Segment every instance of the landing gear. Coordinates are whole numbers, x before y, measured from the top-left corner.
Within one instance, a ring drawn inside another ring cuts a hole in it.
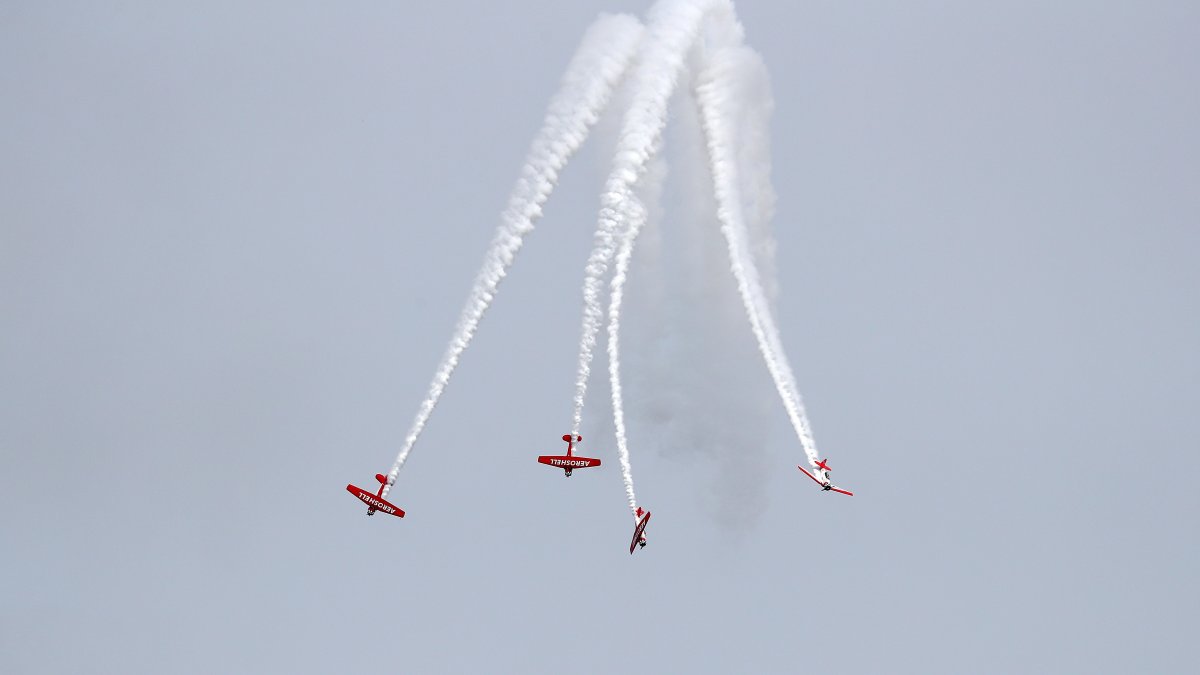
[[[565,471],[565,477],[567,477],[568,478],[572,476],[572,470],[568,469],[566,470]]]

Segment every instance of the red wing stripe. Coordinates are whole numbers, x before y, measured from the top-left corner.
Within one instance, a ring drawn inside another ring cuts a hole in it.
[[[810,473],[801,466],[797,465],[797,468],[803,472],[807,476],[819,485],[824,485],[817,479]]]
[[[831,487],[831,490],[837,492],[850,496],[853,496],[853,492],[852,492],[835,487]]]

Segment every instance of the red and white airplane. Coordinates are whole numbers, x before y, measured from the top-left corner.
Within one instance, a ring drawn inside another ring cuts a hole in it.
[[[568,434],[561,437],[568,443],[567,454],[558,456],[539,456],[537,462],[564,470],[565,477],[570,477],[574,469],[601,466],[601,459],[573,455],[573,444],[582,441],[582,436]]]
[[[382,474],[376,474],[375,478],[380,484],[378,491],[373,494],[371,492],[350,484],[345,487],[349,492],[368,506],[367,515],[371,516],[378,511],[402,518],[406,515],[403,510],[382,498],[383,491],[388,483],[388,477]]]
[[[814,466],[812,474],[800,465],[796,466],[809,477],[820,485],[823,491],[832,491],[851,496],[853,496],[852,492],[840,488],[832,484],[828,474],[832,471],[827,465],[827,460],[819,460]]]
[[[638,506],[635,517],[636,525],[630,547],[630,554],[634,553],[635,549],[639,546],[644,548],[647,544],[647,540],[644,533],[650,519],[651,513]]]

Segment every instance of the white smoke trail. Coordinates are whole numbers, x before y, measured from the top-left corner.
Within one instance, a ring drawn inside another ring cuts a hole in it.
[[[708,55],[708,66],[701,75],[695,92],[701,111],[701,121],[706,139],[718,207],[718,219],[729,250],[731,268],[757,343],[801,445],[810,462],[815,464],[818,456],[810,425],[765,294],[747,240],[747,227],[743,216],[736,148],[737,140],[731,132],[730,121],[735,118],[732,108],[735,103],[733,84],[745,66],[745,49],[740,47],[740,40],[717,49]]]
[[[633,485],[632,468],[626,434],[622,387],[620,376],[620,319],[624,290],[634,246],[641,230],[648,218],[648,211],[638,196],[632,195],[627,205],[629,222],[622,235],[619,249],[616,255],[614,275],[610,285],[610,299],[608,315],[607,348],[609,367],[610,387],[618,454],[627,498],[631,511],[636,513],[637,503]],[[651,199],[657,200],[661,185],[661,176],[648,176],[643,181],[643,188]]]
[[[559,173],[585,140],[637,52],[644,29],[636,18],[626,15],[602,16],[590,26],[564,75],[559,91],[549,105],[543,126],[534,140],[521,173],[450,342],[391,471],[383,494],[388,492],[440,398],[462,355],[527,235],[541,215],[541,208],[555,187]]]
[[[766,485],[776,473],[767,440],[770,417],[782,408],[767,369],[746,366],[762,359],[746,318],[744,306],[729,268],[727,244],[717,219],[712,177],[694,90],[697,75],[705,68],[704,48],[693,49],[672,104],[662,152],[652,163],[637,193],[651,214],[637,239],[620,314],[621,374],[631,452],[644,458],[646,450],[686,471],[696,507],[734,537],[747,535],[770,505]],[[743,179],[769,178],[769,118],[735,125]],[[769,249],[770,237],[756,237],[771,209],[755,208],[752,186],[743,187],[745,220],[751,231],[751,246],[768,292],[774,288]],[[668,158],[672,166],[660,202],[651,200],[646,189]],[[738,82],[739,94],[746,88],[754,96],[770,87],[765,70],[752,82]],[[764,134],[741,133],[760,129]]]
[[[572,427],[573,433],[579,432],[597,334],[603,317],[600,296],[603,281],[616,250],[615,238],[627,232],[634,187],[645,172],[648,161],[656,151],[667,120],[667,104],[675,88],[687,53],[694,42],[706,16],[732,16],[732,6],[728,0],[662,0],[649,11],[645,38],[638,56],[639,61],[632,77],[632,100],[625,114],[611,173],[604,190],[593,249],[586,268],[583,288],[584,308]],[[623,462],[623,475],[630,500],[634,503],[631,473]]]

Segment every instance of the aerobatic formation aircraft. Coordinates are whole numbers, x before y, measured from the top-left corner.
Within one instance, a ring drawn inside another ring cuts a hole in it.
[[[383,491],[388,482],[388,478],[382,474],[376,474],[375,478],[380,484],[378,491],[373,494],[369,491],[350,484],[346,486],[347,491],[368,505],[367,515],[372,516],[375,512],[379,511],[402,518],[405,516],[405,512],[398,507],[382,498]]]
[[[832,484],[828,474],[832,471],[827,465],[827,460],[819,460],[814,466],[812,474],[801,466],[797,465],[797,467],[815,482],[819,484],[824,491],[832,491],[851,496],[853,496],[852,492],[840,488]]]
[[[636,523],[634,534],[629,549],[631,555],[635,550],[638,546],[645,548],[647,541],[645,534],[645,530],[650,519],[651,513],[638,507],[636,511]]]
[[[601,465],[600,459],[574,455],[573,448],[574,443],[581,442],[582,436],[568,434],[562,436],[562,440],[568,442],[567,455],[551,456],[538,456],[537,462],[564,470],[565,477],[570,477],[574,469],[595,467]]]
[[[592,467],[601,465],[601,459],[579,456],[574,454],[574,444],[583,440],[581,436],[568,434],[562,437],[568,444],[567,454],[558,456],[539,456],[537,462],[563,470],[568,478],[574,469]],[[382,474],[376,474],[375,478],[380,484],[378,491],[374,493],[351,484],[346,485],[346,490],[368,506],[367,515],[370,516],[379,511],[402,518],[406,515],[403,510],[382,498],[383,490],[388,484],[388,477]],[[831,470],[827,464],[827,460],[821,459],[814,464],[812,473],[797,464],[797,468],[820,486],[823,491],[832,491],[851,496],[852,492],[833,485],[829,477]],[[636,507],[635,528],[629,549],[630,554],[647,545],[646,529],[652,514],[641,507]]]

